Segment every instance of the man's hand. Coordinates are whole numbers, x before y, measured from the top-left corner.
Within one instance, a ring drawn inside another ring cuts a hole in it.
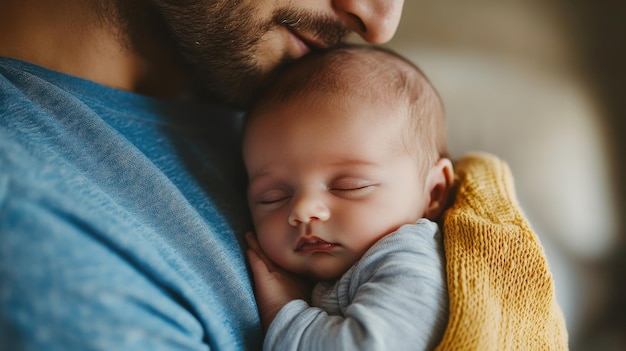
[[[255,294],[263,328],[266,332],[278,312],[284,305],[293,300],[298,299],[309,301],[312,288],[312,282],[302,277],[295,275],[284,270],[272,262],[262,250],[255,236],[251,233],[246,233],[246,240],[249,246],[247,253],[251,266],[254,277],[255,285]]]

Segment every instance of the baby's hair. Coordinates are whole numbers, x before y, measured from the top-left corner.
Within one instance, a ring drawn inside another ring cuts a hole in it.
[[[437,92],[420,69],[410,61],[389,49],[383,47],[368,45],[347,44],[340,47],[310,54],[287,67],[253,105],[249,115],[253,116],[257,113],[269,109],[277,103],[282,103],[313,96],[321,101],[331,99],[341,99],[346,96],[356,94],[365,99],[376,100],[388,105],[391,111],[406,111],[408,127],[403,137],[404,145],[408,151],[417,156],[426,158],[426,168],[430,168],[440,157],[447,157],[446,135],[443,105]]]

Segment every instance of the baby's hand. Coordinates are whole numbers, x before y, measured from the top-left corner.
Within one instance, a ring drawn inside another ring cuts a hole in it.
[[[301,277],[295,275],[284,270],[272,262],[262,250],[255,236],[251,233],[246,233],[246,240],[249,246],[247,253],[251,266],[254,277],[255,285],[255,294],[264,331],[266,331],[280,309],[289,302],[296,299],[301,299],[308,301],[310,298],[312,286],[311,282]]]

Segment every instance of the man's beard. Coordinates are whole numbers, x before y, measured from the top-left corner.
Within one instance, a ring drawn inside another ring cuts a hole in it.
[[[269,31],[286,23],[297,24],[297,28],[317,37],[329,46],[339,43],[347,33],[347,29],[337,21],[310,13],[287,8],[277,9],[270,19],[260,20],[254,18],[255,10],[252,6],[244,4],[242,0],[191,0],[187,1],[171,0],[149,0],[149,8],[135,8],[125,0],[120,0],[117,7],[124,7],[124,11],[118,11],[126,17],[127,29],[137,31],[137,24],[129,22],[138,16],[132,12],[148,13],[142,20],[144,27],[149,21],[151,27],[159,27],[166,36],[163,40],[169,38],[187,66],[194,82],[209,98],[222,103],[235,106],[246,106],[256,92],[267,85],[278,69],[290,60],[283,57],[278,65],[268,70],[261,67],[255,55],[263,36]]]
[[[198,87],[215,100],[232,105],[245,105],[265,75],[254,59],[254,51],[267,26],[250,20],[252,9],[240,4],[240,1],[214,1],[198,0],[185,2],[175,1],[154,1],[158,12],[166,26],[176,48],[186,64],[190,65],[190,75]]]

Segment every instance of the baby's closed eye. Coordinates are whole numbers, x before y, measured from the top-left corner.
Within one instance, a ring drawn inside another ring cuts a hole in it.
[[[292,197],[291,193],[282,189],[273,189],[264,192],[260,194],[253,199],[255,204],[264,205],[278,205],[288,200]]]
[[[378,185],[377,183],[368,180],[360,179],[343,179],[336,181],[329,187],[329,191],[334,194],[343,198],[350,199],[358,199],[366,196],[373,192]]]

